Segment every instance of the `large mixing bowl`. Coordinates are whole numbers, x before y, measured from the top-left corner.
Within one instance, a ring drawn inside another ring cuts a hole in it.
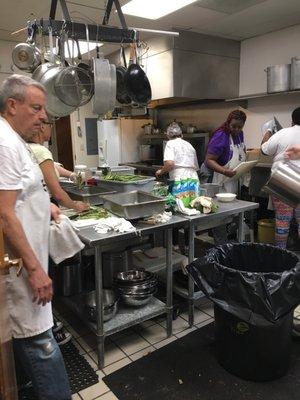
[[[119,294],[112,290],[108,289],[103,289],[103,317],[104,321],[108,321],[116,315],[118,308]],[[87,313],[88,317],[91,321],[95,322],[97,317],[96,308],[96,291],[92,291],[87,294],[85,300],[85,309]]]
[[[127,295],[122,293],[121,295],[124,302],[126,304],[130,306],[134,306],[137,307],[145,305],[151,300],[156,290],[153,293],[144,295]]]

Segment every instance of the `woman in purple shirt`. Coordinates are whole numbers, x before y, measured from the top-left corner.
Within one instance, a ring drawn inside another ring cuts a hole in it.
[[[246,156],[244,138],[242,130],[246,120],[246,115],[243,111],[235,110],[228,115],[227,119],[214,133],[208,145],[206,154],[205,163],[207,167],[213,171],[213,177],[212,182],[217,183],[221,186],[222,191],[236,193],[238,188],[237,181],[228,179],[234,177],[235,173],[233,170],[237,165],[246,160]]]

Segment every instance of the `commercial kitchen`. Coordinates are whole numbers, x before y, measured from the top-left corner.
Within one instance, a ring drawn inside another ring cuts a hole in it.
[[[52,309],[54,325],[50,330],[63,362],[72,400],[143,400],[154,399],[251,400],[256,399],[293,400],[299,397],[300,347],[300,162],[296,157],[300,147],[300,2],[292,0],[80,0],[11,1],[7,4],[2,0],[0,19],[0,85],[7,88],[10,79],[42,92],[45,97],[45,112],[30,104],[35,114],[43,113],[38,132],[28,138],[14,126],[14,112],[8,117],[8,105],[25,99],[0,89],[0,129],[8,123],[38,168],[52,211],[49,233],[49,275],[53,286]],[[31,340],[29,335],[14,335],[15,316],[10,298],[11,277],[24,280],[30,288],[26,258],[13,247],[5,221],[5,212],[0,210],[1,245],[0,306],[0,399],[66,399],[65,395],[42,395],[35,375],[16,354],[16,342]],[[4,209],[3,193],[11,191],[6,175],[9,158],[3,158],[5,143],[0,131],[0,206]],[[44,362],[42,379],[59,390],[61,384]],[[22,228],[32,249],[30,229]],[[17,191],[24,190],[21,176]]]

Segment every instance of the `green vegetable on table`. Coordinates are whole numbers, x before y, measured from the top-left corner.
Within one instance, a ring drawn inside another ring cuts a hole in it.
[[[109,173],[107,174],[102,176],[102,178],[103,180],[121,182],[133,182],[145,179],[145,177],[140,175],[122,175],[114,173]]]
[[[104,207],[99,207],[93,206],[88,210],[83,212],[78,215],[74,216],[72,219],[76,220],[95,219],[107,218],[109,215],[108,211],[103,208]]]

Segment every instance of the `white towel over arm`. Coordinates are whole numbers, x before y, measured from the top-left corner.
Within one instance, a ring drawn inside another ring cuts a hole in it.
[[[51,257],[56,264],[60,263],[66,259],[72,257],[84,248],[85,246],[81,241],[75,231],[68,217],[64,215],[60,215],[60,223],[56,223],[52,221],[50,226],[49,251]]]

